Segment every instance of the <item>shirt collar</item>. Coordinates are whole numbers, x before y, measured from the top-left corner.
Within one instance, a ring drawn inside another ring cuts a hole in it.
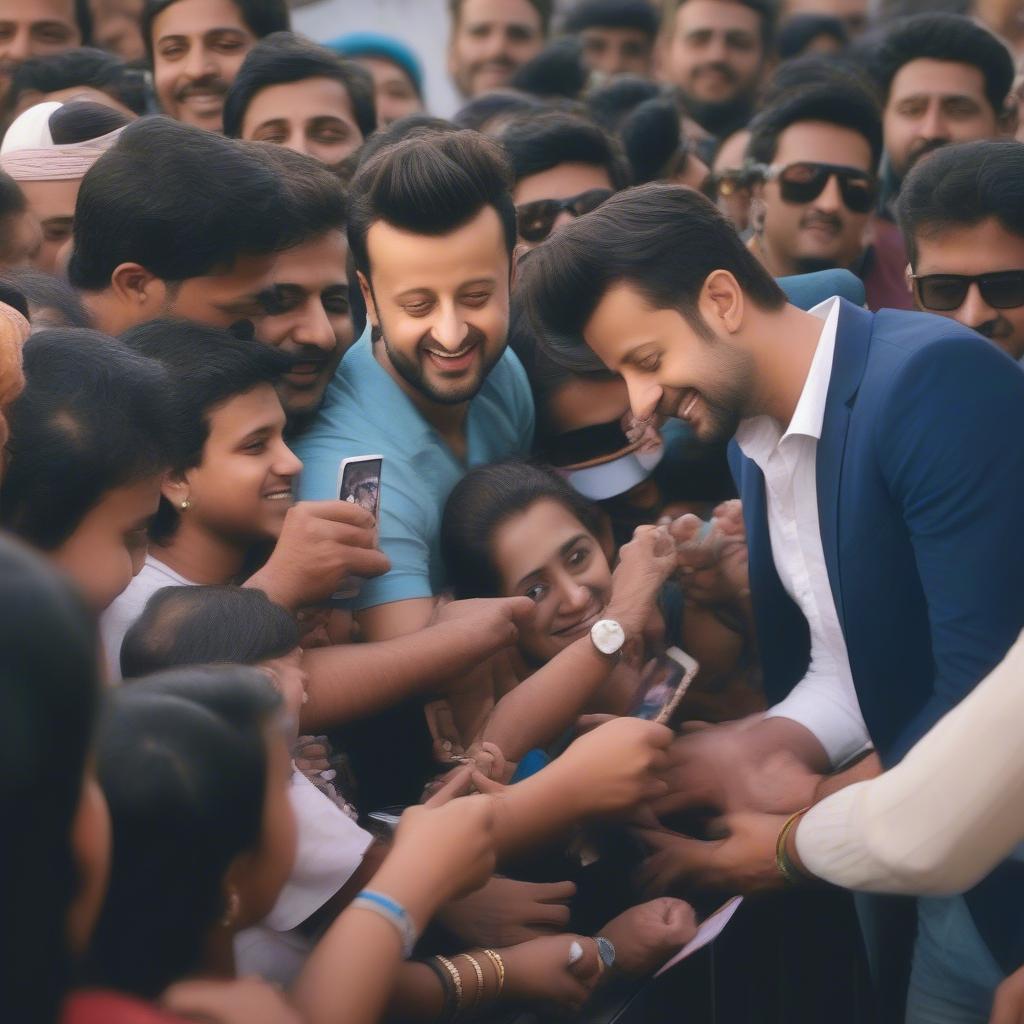
[[[791,421],[783,436],[799,435],[820,439],[823,423],[835,349],[840,304],[838,297],[832,297],[809,310],[810,314],[824,321],[823,326],[807,377]]]

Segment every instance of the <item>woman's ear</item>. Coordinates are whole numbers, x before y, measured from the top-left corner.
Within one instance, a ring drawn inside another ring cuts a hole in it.
[[[190,501],[190,485],[185,471],[168,471],[164,476],[161,485],[161,495],[176,509],[182,508],[183,504]]]

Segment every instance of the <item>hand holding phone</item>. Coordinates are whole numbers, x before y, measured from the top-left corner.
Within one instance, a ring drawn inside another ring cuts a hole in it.
[[[358,506],[373,516],[375,534],[379,523],[383,457],[379,455],[366,455],[344,459],[339,467],[338,482],[338,496],[341,501]],[[349,575],[341,580],[332,598],[337,599],[350,599],[358,594],[365,578],[355,575]]]

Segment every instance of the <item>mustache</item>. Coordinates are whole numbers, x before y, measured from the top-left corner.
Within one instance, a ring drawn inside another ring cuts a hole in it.
[[[842,230],[843,224],[842,220],[837,214],[814,211],[805,215],[800,222],[800,227],[803,228],[818,226],[826,227],[838,231]]]
[[[174,93],[174,98],[179,101],[183,100],[197,94],[207,94],[212,93],[222,96],[226,95],[229,86],[223,79],[216,75],[207,75],[183,86]]]
[[[923,142],[916,147],[912,147],[909,154],[910,160],[910,166],[914,166],[919,159],[949,144],[949,141],[944,139],[930,139]]]
[[[721,74],[731,83],[735,83],[738,79],[736,73],[731,66],[723,62],[716,61],[696,66],[692,73],[692,77],[696,77],[705,71],[715,71]]]
[[[996,318],[977,325],[971,325],[971,329],[991,340],[1007,337],[1010,333],[1010,323],[1003,317]]]

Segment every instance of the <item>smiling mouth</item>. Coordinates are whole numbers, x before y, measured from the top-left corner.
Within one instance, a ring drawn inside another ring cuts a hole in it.
[[[479,347],[479,342],[456,353],[449,353],[430,348],[424,350],[426,356],[432,361],[433,365],[443,372],[456,373],[463,373],[472,366],[476,360]]]
[[[690,418],[696,407],[698,401],[700,397],[700,393],[694,389],[687,389],[680,399],[677,409],[677,417],[689,423]]]
[[[294,496],[290,487],[286,489],[282,488],[267,493],[263,495],[264,500],[273,501],[294,501]]]

